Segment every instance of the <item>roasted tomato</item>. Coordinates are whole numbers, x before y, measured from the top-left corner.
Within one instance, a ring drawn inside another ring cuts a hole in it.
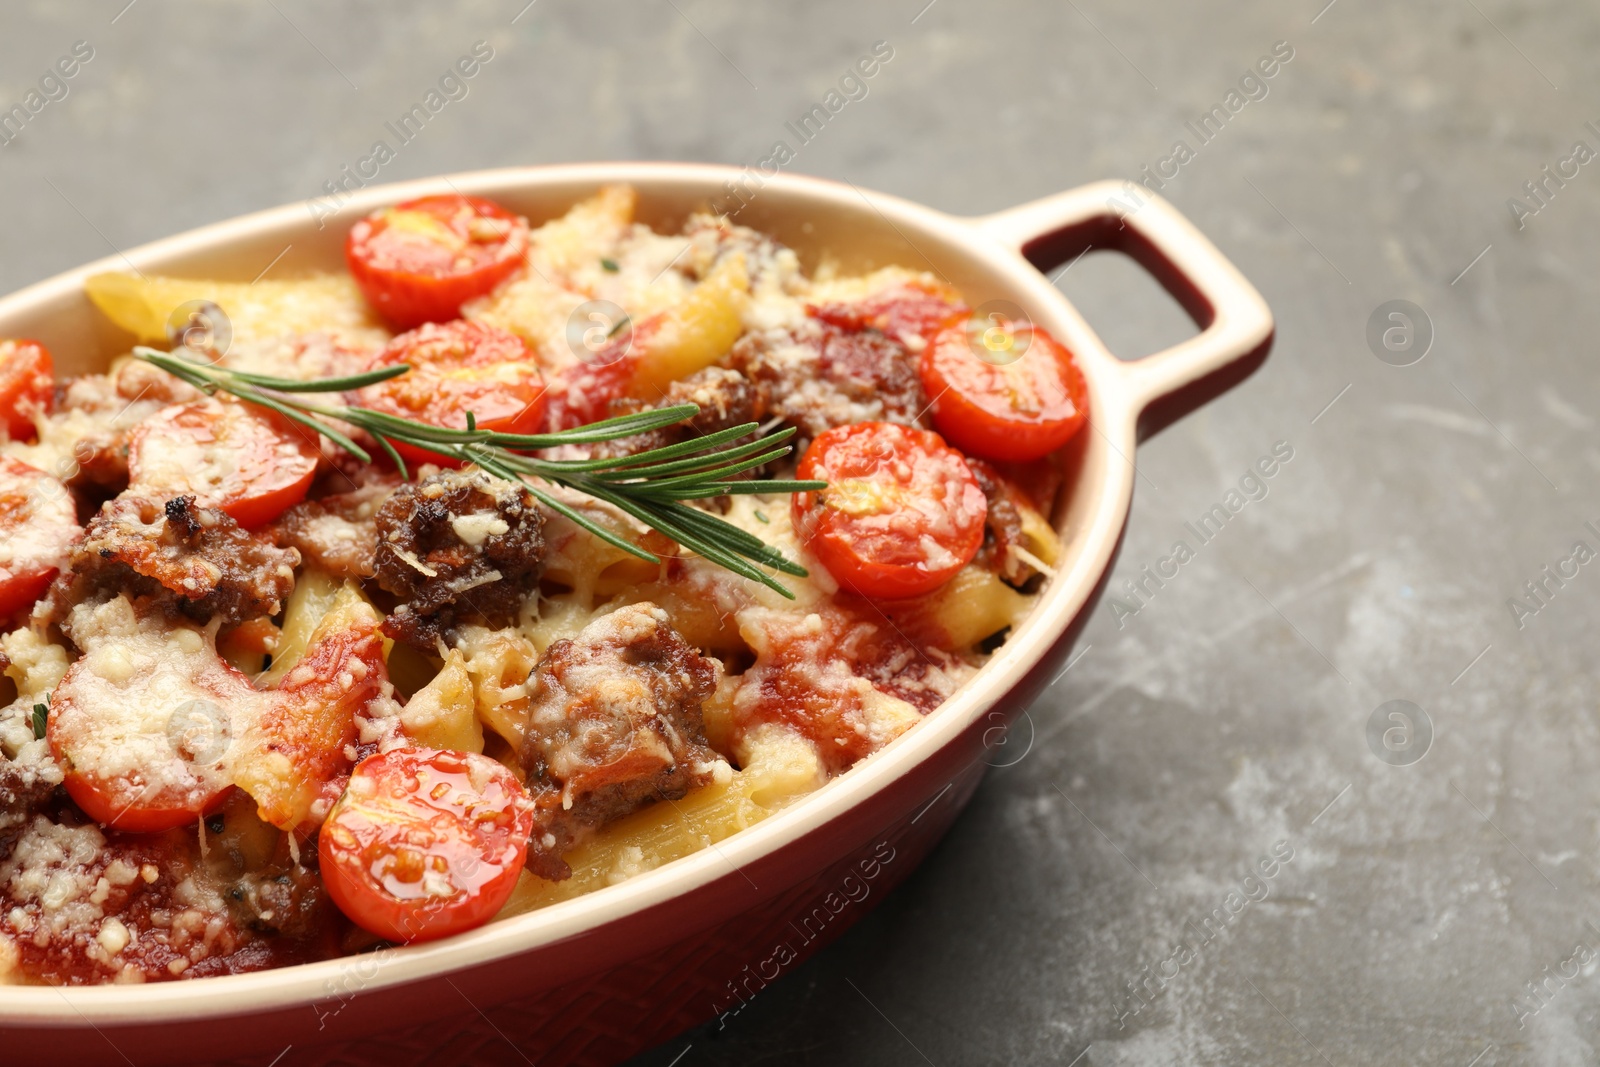
[[[351,585],[345,585],[310,637],[304,654],[242,727],[232,762],[233,781],[256,801],[258,816],[283,830],[302,830],[319,822],[337,795],[339,780],[349,771],[360,735],[360,719],[371,701],[381,696],[388,680],[378,614]]]
[[[354,224],[346,242],[346,257],[349,270],[370,302],[389,321],[401,329],[459,318],[461,304],[492,290],[524,263],[529,241],[527,225],[523,220],[492,201],[470,196],[442,195],[419,198],[375,212]]]
[[[44,592],[64,561],[68,546],[80,533],[73,496],[59,480],[11,457],[0,457],[0,620],[28,609]]]
[[[937,588],[973,559],[982,543],[986,516],[985,494],[962,456],[933,433],[889,423],[862,423],[828,430],[814,439],[799,463],[797,478],[827,480],[828,488],[794,495],[794,522],[802,540],[840,584],[865,597],[894,599],[919,595]]]
[[[1060,448],[1076,434],[1088,416],[1087,384],[1069,351],[1041,327],[998,321],[968,321],[942,330],[922,353],[920,372],[936,428],[947,440],[974,456],[1000,461],[1035,460]]]
[[[266,695],[254,692],[247,678],[221,660],[205,633],[187,625],[137,619],[128,600],[119,598],[95,610],[84,655],[72,664],[52,694],[46,732],[53,753],[64,769],[66,790],[84,812],[99,823],[125,830],[153,832],[190,824],[221,805],[231,785],[227,759],[237,725]]]
[[[319,845],[320,868],[328,893],[341,910],[359,926],[390,941],[413,942],[450,936],[485,923],[506,903],[523,868],[533,824],[533,804],[522,786],[506,767],[481,754],[411,747],[371,756],[356,766],[348,786],[321,829]]]
[[[41,343],[25,340],[2,340],[0,344],[0,419],[4,420],[11,438],[15,440],[31,439],[36,433],[31,414],[33,409],[47,410],[53,393],[53,360],[48,350]]]
[[[246,529],[265,524],[304,498],[316,473],[319,451],[315,435],[277,413],[251,405],[212,398],[166,407],[138,425],[129,438],[130,486],[160,500],[189,494],[198,506],[220,508]]]
[[[410,364],[410,372],[360,391],[358,402],[379,411],[442,427],[467,428],[466,413],[471,412],[478,428],[511,433],[538,433],[543,427],[546,388],[531,349],[521,338],[505,330],[473,322],[457,321],[441,324],[429,324],[393,339],[373,360],[372,367]],[[396,440],[394,447],[407,459],[456,465],[454,460]]]
[[[918,285],[906,284],[891,286],[854,303],[834,303],[808,307],[809,314],[822,321],[849,331],[874,329],[897,340],[920,337],[924,341],[930,341],[940,330],[965,318],[968,309],[956,296]]]
[[[258,691],[244,674],[223,661],[207,632],[156,613],[141,618],[126,596],[96,606],[86,618],[75,613],[73,635],[85,649],[52,693],[46,737],[64,769],[67,792],[96,821],[128,831],[158,831],[188,824],[222,804],[230,788],[237,786],[254,800],[261,819],[287,831],[313,827],[336,796],[359,736],[358,717],[387,681],[376,612],[352,590],[341,595],[312,635],[306,653],[275,689]]]

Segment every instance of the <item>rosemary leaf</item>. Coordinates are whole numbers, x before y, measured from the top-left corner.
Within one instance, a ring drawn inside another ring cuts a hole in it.
[[[356,390],[398,377],[411,369],[408,364],[397,364],[358,374],[342,377],[311,380],[286,379],[228,368],[228,373],[237,380],[259,387],[287,393],[340,392]]]
[[[721,540],[740,553],[798,577],[806,577],[809,572],[803,567],[787,558],[779,549],[767,544],[754,535],[708,512],[680,504],[673,504],[673,516],[680,524],[691,527],[704,534]]]
[[[350,407],[340,416],[374,434],[390,434],[414,444],[464,444],[485,442],[490,435],[489,431],[460,429],[419,423],[384,412],[362,407]]]
[[[288,404],[252,390],[234,392],[239,398],[279,412],[285,416],[327,437],[345,450],[365,463],[372,463],[372,457],[368,452],[340,431]]]
[[[647,504],[624,497],[614,497],[610,502],[676,541],[683,547],[735,573],[765,585],[789,599],[795,599],[794,594],[774,578],[759,570],[740,556],[726,550],[679,525],[673,520],[678,517],[662,508],[652,509]],[[675,505],[692,511],[685,505]],[[730,529],[738,529],[726,523]]]
[[[388,438],[379,435],[376,439],[394,463],[402,479],[410,482],[410,474],[408,466],[403,458]]]
[[[536,435],[493,434],[488,440],[494,445],[505,448],[530,451],[572,444],[598,443],[632,436],[680,423],[699,413],[699,407],[691,403],[617,416],[568,430]]]
[[[638,483],[643,491],[676,489],[705,483],[709,480],[724,481],[742,472],[758,467],[787,455],[791,450],[786,446],[730,464],[703,471]]]
[[[829,483],[819,480],[771,480],[753,479],[734,483],[723,495],[744,495],[805,492],[825,489]]]
[[[651,478],[708,468],[733,462],[743,459],[753,452],[770,447],[782,440],[775,435],[770,437],[762,437],[746,443],[705,455],[695,455],[662,463],[655,463],[644,466],[630,466],[607,470],[596,476],[608,480],[632,478]],[[648,454],[665,452],[664,448]],[[782,451],[785,455],[789,451],[785,447]]]
[[[491,476],[524,484],[537,501],[596,537],[649,563],[661,559],[553,496],[539,480],[564,486],[611,505],[708,561],[793,598],[793,593],[762,567],[802,578],[808,571],[757,536],[687,502],[730,494],[785,493],[822,488],[823,482],[774,479],[735,481],[734,477],[788,455],[793,428],[760,438],[754,422],[629,455],[563,461],[525,454],[563,446],[591,444],[640,435],[682,423],[700,413],[692,402],[633,413],[550,434],[509,434],[483,429],[470,413],[465,428],[435,426],[360,405],[329,406],[294,396],[306,393],[342,393],[375,385],[406,373],[411,368],[400,365],[343,377],[298,381],[202,363],[140,346],[133,353],[211,395],[219,391],[277,412],[321,434],[365,463],[373,457],[329,421],[351,425],[372,434],[406,479],[411,473],[395,446],[396,442],[476,465]]]
[[[643,560],[657,565],[661,562],[660,558],[593,522],[583,515],[535,486],[528,486],[530,493],[541,503],[569,519],[598,538]]]

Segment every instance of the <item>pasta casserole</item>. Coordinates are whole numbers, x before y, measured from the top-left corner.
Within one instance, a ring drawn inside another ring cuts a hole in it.
[[[713,844],[815,791],[914,727],[968,680],[1029,609],[1063,551],[1049,517],[1064,489],[1060,452],[1088,418],[1084,378],[1061,342],[1013,315],[976,315],[942,277],[894,266],[855,275],[824,261],[808,270],[776,239],[706,212],[663,234],[636,220],[634,191],[616,185],[539,225],[477,196],[429,196],[371,213],[348,232],[346,272],[248,283],[114,273],[89,279],[88,297],[137,343],[100,373],[60,378],[44,344],[0,340],[0,982],[63,984],[155,981],[245,972],[436,938],[606,887]]]

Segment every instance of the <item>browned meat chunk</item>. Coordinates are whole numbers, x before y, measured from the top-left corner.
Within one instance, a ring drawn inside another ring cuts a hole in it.
[[[291,861],[288,856],[275,856],[271,862],[242,874],[226,891],[231,917],[241,927],[260,935],[280,935],[290,939],[303,941],[315,939],[333,923],[332,907],[315,866],[310,867]]]
[[[0,861],[9,856],[15,840],[36,813],[42,810],[51,798],[55,785],[44,777],[36,767],[8,759],[4,754],[0,752]]]
[[[759,289],[770,277],[775,285],[784,286],[799,275],[799,264],[793,253],[769,235],[747,227],[730,223],[729,219],[718,215],[698,214],[690,217],[682,232],[691,242],[688,252],[675,263],[676,269],[692,278],[703,279],[719,262],[732,255],[741,255],[753,289]]]
[[[759,420],[765,415],[765,408],[755,384],[737,370],[714,366],[702,370],[684,379],[672,382],[658,402],[649,405],[635,398],[621,398],[611,402],[608,415],[617,416],[645,410],[690,403],[698,404],[701,412],[685,422],[648,433],[594,445],[591,454],[597,456],[624,456],[666,446]]]
[[[658,406],[664,407],[693,402],[701,408],[700,413],[684,423],[669,429],[677,432],[678,440],[711,434],[740,425],[757,421],[764,416],[764,407],[753,383],[738,371],[723,367],[709,367],[686,378],[672,383]]]
[[[755,385],[758,407],[799,428],[801,438],[811,439],[830,427],[865,421],[883,421],[925,427],[926,402],[917,370],[917,359],[898,341],[874,329],[852,330],[811,317],[800,328],[753,332],[738,341],[729,357],[732,367],[743,372]]]
[[[677,799],[713,778],[719,758],[706,744],[701,704],[715,690],[721,666],[692,648],[669,626],[666,611],[646,601],[623,607],[590,623],[575,639],[552,643],[530,679],[530,715],[522,755],[530,787],[541,814],[530,848],[529,869],[546,878],[563,878],[570,872],[559,857],[599,827],[659,799]]]
[[[384,631],[390,637],[430,651],[459,622],[471,621],[498,628],[513,621],[536,582],[544,555],[543,518],[529,492],[523,486],[479,472],[449,470],[401,487],[383,504],[376,517],[377,544],[375,565],[379,585],[401,601],[384,622]]]
[[[297,550],[279,547],[244,530],[223,511],[195,506],[193,496],[179,496],[164,503],[126,495],[107,502],[88,524],[83,540],[72,548],[68,569],[56,580],[49,595],[52,618],[64,621],[72,606],[99,594],[125,593],[134,598],[148,598],[164,610],[204,622],[220,617],[229,624],[277,614],[294,585],[294,569],[301,561]]]
[[[287,510],[266,533],[276,543],[297,549],[306,562],[339,577],[363,580],[376,575],[377,513],[396,487],[393,483],[373,482],[350,491],[303,502]]]
[[[1021,514],[1018,509],[1015,488],[986,462],[968,458],[968,464],[985,495],[988,507],[984,540],[974,562],[990,570],[1012,585],[1021,586],[1034,576],[1035,572],[1010,550],[1012,545],[1023,545],[1023,527]]]

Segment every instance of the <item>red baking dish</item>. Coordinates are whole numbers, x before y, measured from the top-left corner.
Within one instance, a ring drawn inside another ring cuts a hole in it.
[[[1164,201],[1141,189],[1110,182],[1089,185],[992,215],[964,219],[845,184],[781,174],[757,181],[728,167],[634,163],[493,170],[359,190],[329,219],[299,203],[194,230],[64,274],[0,300],[0,336],[35,337],[51,347],[62,374],[96,370],[127,345],[82,295],[84,278],[107,269],[249,280],[280,255],[273,272],[341,269],[343,236],[353,220],[380,205],[451,190],[493,198],[539,223],[610,182],[637,188],[640,220],[668,229],[705,204],[742,205],[735,221],[775,235],[812,267],[825,255],[847,272],[894,264],[937,272],[958,287],[971,305],[1008,300],[1074,350],[1090,389],[1090,429],[1071,446],[1069,490],[1055,517],[1068,551],[1037,605],[972,682],[906,734],[804,800],[714,846],[598,892],[434,943],[259,973],[148,985],[75,988],[0,986],[0,1045],[6,1062],[155,1064],[228,1060],[266,1064],[292,1046],[292,1064],[614,1063],[696,1024],[732,1011],[859,919],[914,869],[968,802],[1006,725],[1058,674],[1109,573],[1130,506],[1137,439],[1242,379],[1264,359],[1273,334],[1272,316],[1259,294],[1206,238]],[[1121,250],[1143,264],[1192,315],[1202,332],[1169,350],[1129,363],[1113,357],[1073,306],[1040,274],[1088,248]]]

